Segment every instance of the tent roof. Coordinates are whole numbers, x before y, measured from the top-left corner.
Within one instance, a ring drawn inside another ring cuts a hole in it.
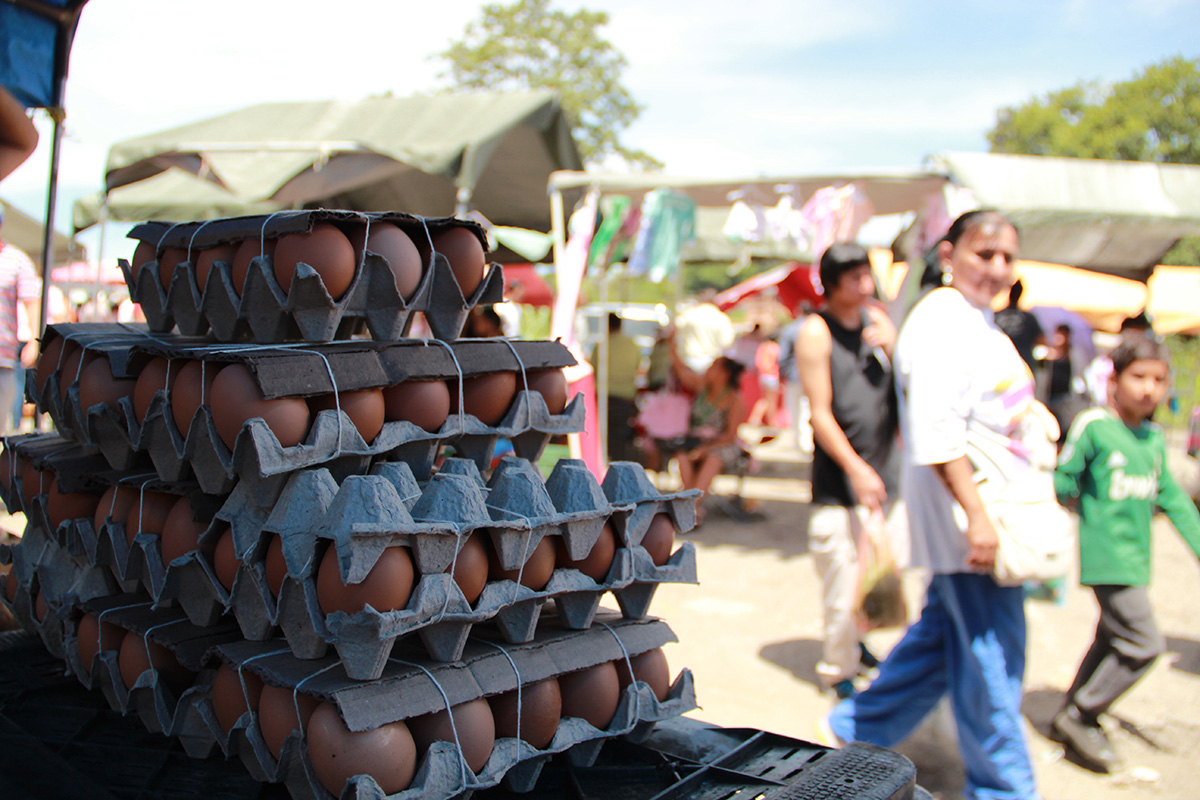
[[[5,201],[0,199],[5,211],[5,220],[0,231],[0,237],[21,249],[40,267],[42,260],[44,237],[42,223]],[[77,260],[86,259],[86,249],[61,232],[56,231],[54,237],[54,246],[55,264],[61,264]]]
[[[1068,264],[1145,281],[1163,254],[1181,237],[1200,235],[1200,166],[1101,160],[952,152],[932,157],[927,165],[971,190],[982,206],[998,209],[1010,217],[1022,230],[1021,254],[1026,258]]]
[[[470,197],[470,204],[496,224],[547,230],[551,227],[545,185],[552,170],[582,166],[566,117],[554,92],[537,90],[513,92],[476,92],[407,97],[374,97],[354,102],[330,101],[261,104],[198,122],[120,142],[111,147],[105,175],[108,191],[152,177],[172,166],[212,181],[236,198],[251,203],[274,202],[286,207],[322,205],[359,210],[402,210],[429,216],[453,214],[461,191]]]

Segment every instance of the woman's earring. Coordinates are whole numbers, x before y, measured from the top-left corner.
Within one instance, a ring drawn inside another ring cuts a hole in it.
[[[953,280],[951,267],[947,266],[943,267],[942,278],[942,282],[944,286],[950,286]]]

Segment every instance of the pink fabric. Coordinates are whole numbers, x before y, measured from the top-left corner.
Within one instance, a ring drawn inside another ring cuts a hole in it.
[[[607,467],[602,460],[600,440],[596,433],[599,427],[594,424],[586,424],[584,432],[568,435],[571,457],[582,459],[587,467],[599,480],[603,479]],[[588,373],[586,376],[569,384],[568,397],[578,392],[584,395],[586,419],[590,421],[598,419],[594,374]]]
[[[32,261],[25,253],[15,246],[0,239],[0,366],[16,366],[19,355],[17,351],[18,315],[18,303],[40,300],[41,284]]]

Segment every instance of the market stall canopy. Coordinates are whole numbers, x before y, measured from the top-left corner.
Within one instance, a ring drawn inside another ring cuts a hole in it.
[[[1166,251],[1182,237],[1200,235],[1200,166],[1155,163],[953,152],[930,157],[927,167],[946,174],[955,182],[971,190],[980,205],[1003,212],[1021,228],[1021,255],[1031,259],[1076,266],[1145,281]]]
[[[1200,267],[1158,266],[1149,280],[1149,299],[1147,311],[1151,318],[1155,331],[1160,334],[1181,333],[1200,335]]]
[[[495,224],[549,231],[550,215],[545,186],[552,171],[582,166],[566,117],[555,92],[537,90],[514,92],[476,92],[407,97],[374,97],[355,102],[328,101],[261,104],[188,125],[116,143],[110,150],[106,171],[107,191],[149,180],[172,167],[200,177],[248,204],[274,203],[282,207],[332,207],[366,211],[400,210],[427,216],[449,216],[465,205],[478,210]],[[169,186],[160,187],[160,207],[171,208],[173,198],[191,206],[188,196],[172,198]],[[196,218],[182,212],[155,216],[167,219]]]
[[[0,5],[0,83],[9,90],[18,101],[28,108],[61,108],[71,45],[81,9],[88,0],[4,0]]]
[[[812,267],[810,263],[791,262],[757,274],[717,294],[712,302],[725,312],[747,298],[774,288],[779,302],[795,316],[805,302],[815,308],[823,304],[823,296],[812,284]]]
[[[568,207],[584,192],[593,189],[605,194],[627,195],[638,205],[648,192],[658,189],[669,189],[688,196],[696,203],[696,238],[683,249],[681,256],[685,261],[733,261],[747,254],[753,257],[787,260],[806,260],[818,255],[799,248],[793,243],[772,241],[736,242],[724,234],[724,225],[737,199],[772,207],[785,193],[804,200],[826,187],[856,184],[870,200],[875,216],[919,211],[925,207],[929,199],[940,194],[946,182],[945,176],[931,172],[885,171],[799,176],[764,176],[721,178],[669,175],[658,173],[599,173],[575,171],[561,171],[550,175],[550,192],[561,192]]]
[[[0,238],[12,243],[23,251],[39,266],[42,261],[44,236],[44,228],[41,222],[28,215],[4,200],[0,200],[5,216],[3,225],[0,229]],[[54,255],[56,265],[78,260],[87,259],[86,249],[61,232],[55,231],[54,236]]]

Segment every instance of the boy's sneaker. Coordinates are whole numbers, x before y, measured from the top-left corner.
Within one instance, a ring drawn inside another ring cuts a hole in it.
[[[873,681],[878,675],[881,661],[866,647],[865,643],[859,642],[860,654],[859,668],[858,673]]]
[[[855,685],[851,679],[845,679],[834,684],[830,687],[839,701],[854,697],[857,692]]]
[[[1110,772],[1119,762],[1119,758],[1099,723],[1086,720],[1076,706],[1069,704],[1056,715],[1051,725],[1051,738],[1066,745],[1083,761],[1090,767],[1103,772]]]

